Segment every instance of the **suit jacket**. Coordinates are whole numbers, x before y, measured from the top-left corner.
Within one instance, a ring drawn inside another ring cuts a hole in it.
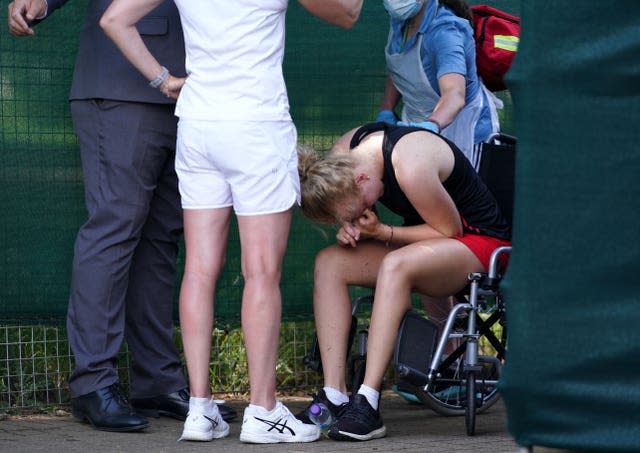
[[[145,77],[129,63],[119,50],[100,28],[99,19],[113,0],[90,0],[82,28],[70,95],[71,100],[98,98],[113,100],[169,104],[176,102],[164,96],[156,89],[150,87]],[[167,67],[173,76],[185,76],[184,62],[185,56],[183,34],[179,14],[174,2],[167,0],[138,22],[137,27],[151,52],[163,66]],[[48,16],[65,4],[68,0],[48,0]]]

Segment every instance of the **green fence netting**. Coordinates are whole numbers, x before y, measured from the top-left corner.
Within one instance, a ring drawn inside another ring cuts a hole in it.
[[[36,27],[36,37],[14,38],[6,29],[6,6],[0,10],[0,144],[3,162],[0,168],[0,315],[4,321],[60,321],[66,313],[73,243],[78,228],[85,218],[81,172],[77,142],[72,127],[67,99],[80,27],[87,2],[79,0],[68,4],[49,19]],[[297,2],[291,0],[287,20],[287,43],[284,67],[290,98],[291,110],[301,142],[322,149],[328,149],[334,139],[347,130],[374,118],[382,96],[386,74],[383,49],[388,30],[388,19],[381,1],[365,1],[360,20],[351,31],[335,28],[307,14]],[[333,241],[334,230],[309,223],[296,213],[294,220],[282,278],[285,319],[310,318],[313,260],[318,249]],[[232,228],[227,263],[220,281],[216,309],[217,322],[225,323],[238,321],[242,283],[237,232]],[[499,94],[507,103],[502,115],[504,129],[511,133],[509,92]],[[519,2],[507,0],[488,2],[512,13],[518,13]]]

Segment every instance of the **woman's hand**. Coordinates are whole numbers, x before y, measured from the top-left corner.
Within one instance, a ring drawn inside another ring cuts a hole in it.
[[[341,226],[336,234],[336,239],[341,245],[346,246],[356,247],[357,243],[360,238],[360,231],[355,227],[353,223],[349,222],[342,222]]]
[[[385,234],[388,235],[388,227],[381,223],[375,212],[370,209],[366,209],[360,217],[351,222],[343,222],[339,230],[336,235],[336,238],[340,244],[355,247],[360,239],[375,239],[383,241],[386,240]]]
[[[186,77],[176,77],[169,75],[165,81],[161,84],[159,88],[162,93],[168,98],[177,99],[180,92],[186,80]]]
[[[383,240],[384,236],[384,225],[382,224],[374,211],[370,209],[366,209],[360,217],[354,221],[355,227],[359,230],[361,239],[362,238]]]

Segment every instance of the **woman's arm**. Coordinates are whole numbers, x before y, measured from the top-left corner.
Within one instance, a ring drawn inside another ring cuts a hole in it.
[[[398,122],[398,118],[395,113],[395,109],[401,97],[400,93],[394,85],[390,75],[388,75],[386,79],[385,88],[379,110],[374,120],[375,122],[382,121],[392,124],[396,124]]]
[[[428,120],[434,122],[439,125],[440,130],[442,130],[454,121],[457,115],[463,108],[465,104],[466,90],[466,80],[463,75],[455,73],[450,73],[442,76],[438,79],[438,83],[441,96]]]
[[[336,235],[337,241],[343,245],[357,246],[357,241],[364,239],[373,239],[384,243],[388,246],[401,246],[429,239],[443,237],[448,237],[430,225],[428,224],[423,224],[411,226],[399,226],[381,223],[376,214],[369,210],[364,212],[362,216],[353,222],[351,229],[355,228],[356,234],[350,233],[343,224]]]
[[[400,93],[395,86],[392,81],[391,76],[388,75],[386,79],[385,88],[382,101],[380,106],[380,110],[387,110],[394,111],[401,97]]]
[[[454,202],[447,192],[442,183],[450,174],[453,169],[454,158],[450,148],[441,138],[427,132],[417,132],[405,135],[396,145],[392,157],[396,177],[401,188],[415,209],[426,223],[426,225],[407,228],[400,228],[394,232],[394,239],[408,243],[439,235],[449,237],[462,234],[462,224],[460,216]]]
[[[299,3],[309,12],[319,18],[334,25],[347,29],[352,28],[357,21],[359,17],[364,0],[299,0]]]
[[[106,35],[110,37],[128,60],[151,82],[166,71],[163,67],[149,51],[142,39],[135,25],[139,20],[161,4],[164,0],[114,0],[101,18],[100,24]],[[176,78],[168,75],[159,87],[163,93],[169,97],[176,98],[185,78]]]

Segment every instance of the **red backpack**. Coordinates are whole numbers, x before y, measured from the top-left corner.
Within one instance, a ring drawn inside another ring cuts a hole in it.
[[[471,7],[474,25],[474,35],[476,43],[476,59],[477,71],[487,88],[492,91],[498,91],[506,89],[504,82],[504,77],[511,65],[517,50],[520,33],[520,18],[486,5],[475,5]]]

